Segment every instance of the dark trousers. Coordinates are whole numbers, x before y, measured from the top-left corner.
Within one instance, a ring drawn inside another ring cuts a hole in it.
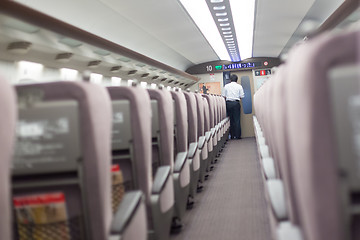
[[[230,119],[230,133],[232,138],[236,138],[239,139],[241,138],[241,134],[240,115],[240,102],[236,101],[226,101],[227,116],[228,115]]]

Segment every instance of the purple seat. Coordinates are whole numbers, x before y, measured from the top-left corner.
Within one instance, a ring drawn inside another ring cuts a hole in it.
[[[190,168],[190,187],[189,194],[193,199],[196,193],[199,179],[200,169],[200,152],[198,148],[198,125],[197,106],[196,99],[194,94],[189,92],[182,92],[184,93],[176,92],[179,94],[183,94],[185,98],[186,102],[187,109],[188,139],[188,157]]]
[[[204,182],[206,173],[207,162],[208,156],[208,146],[205,134],[205,122],[204,103],[203,98],[200,93],[196,93],[195,95],[197,106],[198,124],[198,128],[199,144],[198,144],[200,152],[200,166],[201,166],[199,178],[200,182]]]
[[[60,234],[79,239],[107,239],[111,236],[123,236],[127,239],[131,236],[136,236],[140,239],[146,239],[146,225],[145,210],[141,193],[135,193],[126,196],[127,202],[117,209],[114,220],[111,208],[111,157],[110,153],[111,127],[111,106],[108,94],[104,88],[90,83],[80,82],[52,82],[17,86],[19,113],[16,153],[14,157],[13,182],[13,200],[16,211],[16,222],[15,239],[19,239],[19,234],[26,236],[38,235],[45,239],[52,234]],[[39,201],[44,204],[44,208],[53,207],[56,202],[58,215],[55,219],[45,222],[38,220],[24,221],[21,213],[25,207],[31,209],[30,201]],[[133,226],[135,218],[138,231],[135,235],[128,231],[127,226]],[[28,146],[32,146],[30,152]]]
[[[151,104],[148,92],[144,89],[135,85],[130,87],[107,87],[112,101],[113,117],[112,156],[114,164],[118,164],[123,172],[125,184],[125,190],[141,190],[145,195],[148,219],[149,237],[159,239],[168,239],[173,215],[174,197],[174,187],[172,175],[171,166],[159,166],[152,181],[152,173],[151,110]]]
[[[160,166],[169,164],[172,168],[174,182],[175,198],[175,205],[174,218],[172,228],[179,226],[180,222],[174,222],[177,221],[181,221],[186,209],[187,199],[189,193],[190,173],[189,164],[186,157],[187,152],[177,152],[174,163],[174,110],[172,97],[169,91],[166,90],[161,87],[160,89],[148,89],[149,94],[151,99],[152,109],[153,155],[153,162],[155,157],[160,164]]]
[[[346,239],[346,235],[359,229],[358,221],[345,213],[341,198],[351,193],[340,188],[346,182],[346,178],[339,174],[336,141],[333,125],[332,110],[329,87],[328,72],[331,68],[356,62],[358,56],[355,50],[358,46],[359,32],[346,32],[340,34],[326,33],[298,47],[292,52],[288,61],[288,76],[293,76],[291,80],[286,82],[287,99],[286,114],[287,119],[289,148],[294,189],[294,194],[297,204],[300,225],[303,230],[306,240],[325,239],[329,240]],[[355,220],[347,225],[345,219]],[[356,201],[355,198],[349,201]]]
[[[15,130],[17,113],[16,108],[16,101],[14,91],[10,84],[6,81],[0,78],[0,110],[2,117],[0,127],[0,165],[1,163],[0,172],[0,183],[1,181],[0,190],[1,194],[0,201],[1,220],[0,221],[0,239],[11,239],[12,226],[11,222],[12,216],[11,208],[8,206],[11,206],[10,199],[11,193],[10,172],[11,161],[13,153],[15,136]]]

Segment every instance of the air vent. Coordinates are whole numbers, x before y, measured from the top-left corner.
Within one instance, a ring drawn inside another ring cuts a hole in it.
[[[169,80],[168,83],[171,83],[175,80]]]
[[[11,43],[8,45],[7,50],[12,53],[19,54],[26,54],[29,50],[32,44],[33,43],[22,41],[18,42],[15,42]]]
[[[114,72],[119,72],[119,71],[121,68],[121,66],[113,66],[110,70],[110,72],[116,73]]]
[[[68,62],[73,55],[73,53],[60,53],[56,55],[55,60],[59,62]]]
[[[184,85],[184,83],[180,83],[180,86]]]
[[[154,76],[153,75],[152,80],[155,80],[159,78],[159,76]]]
[[[141,77],[144,78],[148,77],[149,75],[149,73],[144,73],[146,74],[142,74]]]
[[[90,68],[95,68],[99,66],[101,62],[100,60],[96,60],[94,61],[90,61],[87,66]]]
[[[173,84],[177,85],[179,82],[180,81],[177,81]]]
[[[132,70],[128,72],[128,75],[132,75],[136,73],[138,71],[136,70]]]
[[[163,82],[167,80],[167,79],[168,78],[164,78],[160,80]]]

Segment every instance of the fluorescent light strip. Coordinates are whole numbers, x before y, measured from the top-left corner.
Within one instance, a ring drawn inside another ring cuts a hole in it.
[[[235,30],[237,34],[237,38],[241,59],[244,59],[252,57],[252,51],[254,22],[255,4],[255,0],[240,1],[238,0],[229,0],[232,12],[233,19]]]
[[[225,0],[211,0],[211,3],[220,3],[224,1]]]
[[[230,57],[224,44],[221,36],[218,30],[213,18],[207,5],[206,1],[181,0],[180,1],[181,3],[196,24],[204,36],[210,44],[218,56],[220,60],[230,60]],[[223,2],[223,0],[211,0],[212,2],[215,1],[214,3]]]
[[[221,12],[223,13],[216,13],[217,18],[218,17],[223,16],[227,16],[227,13],[225,12]]]
[[[223,32],[224,35],[228,34],[232,34],[232,32],[230,31],[226,31],[228,32]]]
[[[233,37],[233,35],[225,35],[224,38],[229,38],[229,39]]]
[[[222,27],[226,26],[230,26],[230,23],[220,23],[221,28]]]
[[[227,7],[223,6],[217,6],[213,7],[213,10],[217,11],[222,10],[223,10]]]
[[[229,27],[225,28],[221,28],[222,31],[227,31],[232,29]]]
[[[218,21],[221,22],[226,22],[230,19],[226,18],[219,18]]]

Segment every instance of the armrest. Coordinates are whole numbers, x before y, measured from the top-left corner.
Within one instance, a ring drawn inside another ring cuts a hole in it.
[[[214,136],[216,131],[215,128],[211,128],[211,136],[213,137]]]
[[[188,151],[188,155],[186,156],[190,159],[194,159],[193,158],[196,152],[198,144],[196,143],[198,142],[192,142],[194,143],[190,143]]]
[[[220,127],[218,123],[215,127],[216,132],[218,132],[220,128]]]
[[[277,229],[277,240],[290,240],[288,239],[295,240],[303,240],[303,238],[300,228],[295,225],[294,225],[290,222],[283,222],[281,223],[280,223]]]
[[[201,136],[200,138],[199,136],[198,147],[200,149],[202,149],[204,146],[206,139],[206,137],[205,136]]]
[[[274,159],[269,157],[266,157],[262,159],[262,163],[263,169],[267,179],[275,179],[276,177],[276,172],[274,163]]]
[[[176,157],[174,167],[174,172],[179,173],[181,172],[181,170],[185,164],[186,162],[187,156],[187,152],[181,152],[176,155]]]
[[[126,193],[119,206],[115,214],[112,222],[110,232],[111,230],[111,235],[110,239],[116,239],[117,235],[121,234],[125,229],[125,228],[135,214],[142,201],[143,197],[143,195],[141,191],[132,191],[127,193]]]
[[[211,131],[207,131],[205,134],[206,142],[209,142],[210,140],[211,135]]]
[[[168,178],[169,178],[171,173],[171,169],[170,166],[162,166],[158,168],[153,182],[152,193],[153,194],[160,194],[160,193],[165,186],[166,183]]]
[[[262,145],[259,147],[260,153],[262,158],[270,157],[269,150],[268,146],[266,145]]]
[[[272,208],[275,215],[278,220],[283,220],[287,218],[287,212],[285,199],[284,186],[282,181],[278,179],[271,179],[266,181],[266,183]]]

